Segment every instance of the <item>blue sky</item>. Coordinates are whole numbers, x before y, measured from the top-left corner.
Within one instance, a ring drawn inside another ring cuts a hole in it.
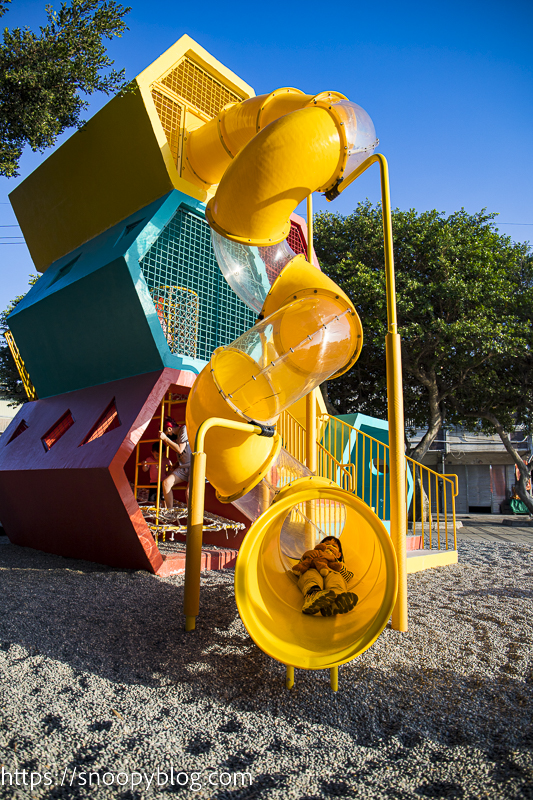
[[[380,142],[379,150],[389,159],[392,205],[401,209],[414,208],[419,211],[435,208],[448,214],[463,207],[471,214],[483,208],[499,213],[499,229],[516,241],[533,241],[533,5],[532,0],[419,2],[343,3],[336,1],[289,4],[279,2],[179,3],[169,0],[131,0],[133,7],[127,19],[130,30],[109,48],[117,67],[126,67],[128,79],[134,77],[186,32],[261,94],[286,85],[314,94],[329,89],[342,92],[365,109],[373,119]],[[35,270],[26,247],[2,238],[0,250],[0,310],[15,296],[26,290],[28,275]],[[376,203],[380,197],[377,167],[373,167],[332,204],[315,194],[314,207],[347,214],[365,197]],[[27,25],[34,29],[45,22],[45,0],[15,0],[1,22],[10,27]],[[0,226],[17,224],[7,194],[48,155],[25,153],[19,179],[0,179]],[[87,117],[105,103],[105,97],[94,97]],[[20,235],[18,228],[2,226],[0,236]]]

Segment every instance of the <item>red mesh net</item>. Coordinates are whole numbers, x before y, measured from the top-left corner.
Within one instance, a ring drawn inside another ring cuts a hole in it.
[[[86,444],[102,436],[108,432],[120,426],[120,421],[114,400],[113,400],[97,421],[82,443],[82,445]]]
[[[287,241],[292,250],[297,254],[303,254],[307,257],[307,244],[302,234],[300,227],[291,221],[291,228],[288,236]]]
[[[259,253],[261,258],[265,264],[267,276],[271,285],[277,277],[280,271],[279,264],[276,264],[273,257],[272,248],[268,247],[259,247]]]
[[[301,230],[297,224],[291,221],[291,228],[287,238],[287,242],[295,254],[303,254],[307,257],[307,245],[303,237]],[[274,260],[273,247],[259,247],[260,258],[264,261],[268,278],[272,284],[279,274],[280,266]]]
[[[74,423],[74,420],[70,411],[67,411],[41,439],[46,450],[48,451],[64,434]]]

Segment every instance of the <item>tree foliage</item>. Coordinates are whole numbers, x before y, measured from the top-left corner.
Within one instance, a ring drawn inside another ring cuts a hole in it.
[[[126,28],[123,17],[131,10],[111,0],[71,0],[62,4],[57,12],[50,6],[46,7],[48,23],[36,34],[28,28],[5,29],[0,47],[0,174],[8,177],[17,176],[19,162],[24,146],[29,145],[32,150],[41,152],[55,143],[58,136],[69,127],[80,127],[83,123],[81,116],[89,103],[79,94],[88,95],[100,91],[108,95],[124,88],[124,70],[109,69],[114,63],[107,54],[104,40],[120,37]],[[6,5],[12,0],[0,0],[0,17],[7,11]]]
[[[430,447],[441,425],[447,421],[464,425],[468,429],[498,432],[519,468],[522,461],[512,444],[510,433],[520,423],[529,434],[532,427],[531,407],[533,334],[533,261],[528,245],[515,243],[498,232],[493,222],[495,215],[483,211],[470,215],[464,209],[447,217],[440,212],[393,211],[393,229],[398,318],[402,344],[405,415],[409,426],[427,431],[411,455],[419,461]],[[365,345],[360,359],[348,374],[328,385],[329,399],[338,414],[359,411],[382,417],[386,416],[385,336],[387,328],[383,240],[381,208],[366,201],[349,216],[327,213],[315,215],[315,245],[322,267],[351,297],[363,321]]]
[[[4,311],[0,313],[0,394],[3,400],[9,401],[9,406],[16,406],[25,403],[28,399],[16,365],[10,350],[3,335],[9,328],[7,318],[21,300],[25,297],[25,293],[15,298]],[[29,280],[30,287],[35,284],[39,277],[38,275],[30,275]]]

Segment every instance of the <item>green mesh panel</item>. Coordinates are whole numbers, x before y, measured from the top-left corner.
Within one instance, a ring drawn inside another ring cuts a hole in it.
[[[255,323],[256,315],[235,294],[223,278],[213,252],[209,226],[203,218],[185,208],[181,207],[140,262],[141,268],[148,287],[152,291],[161,286],[181,286],[196,292],[199,299],[196,357],[207,361],[217,347],[229,344]]]

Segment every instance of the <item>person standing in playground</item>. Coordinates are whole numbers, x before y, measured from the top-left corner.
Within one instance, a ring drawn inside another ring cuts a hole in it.
[[[297,585],[304,596],[302,612],[308,615],[314,615],[320,612],[322,616],[329,616],[346,613],[352,610],[358,602],[358,598],[356,594],[347,590],[347,584],[353,577],[353,573],[345,567],[341,541],[337,538],[332,536],[327,536],[322,540],[321,545],[327,545],[329,553],[334,559],[328,561],[328,568],[320,571],[315,568],[308,568],[303,571],[309,560],[322,559],[324,554],[324,550],[314,550],[304,553],[299,563],[295,566],[294,570],[302,569]]]
[[[175,468],[163,481],[163,493],[165,500],[165,505],[167,509],[172,509],[174,501],[172,488],[177,484],[186,483],[185,499],[188,503],[188,484],[190,467],[191,453],[186,426],[177,424],[173,418],[167,417],[164,423],[164,431],[160,431],[160,439],[178,454],[178,461]]]
[[[149,481],[151,486],[156,486],[158,482],[159,462],[159,450],[160,446],[158,443],[154,442],[151,448],[151,453],[144,461],[141,466],[144,473],[149,471]],[[172,469],[172,465],[169,459],[163,455],[161,457],[161,467],[164,477]],[[149,492],[148,501],[150,503],[156,503],[157,489],[155,488],[151,488]]]

